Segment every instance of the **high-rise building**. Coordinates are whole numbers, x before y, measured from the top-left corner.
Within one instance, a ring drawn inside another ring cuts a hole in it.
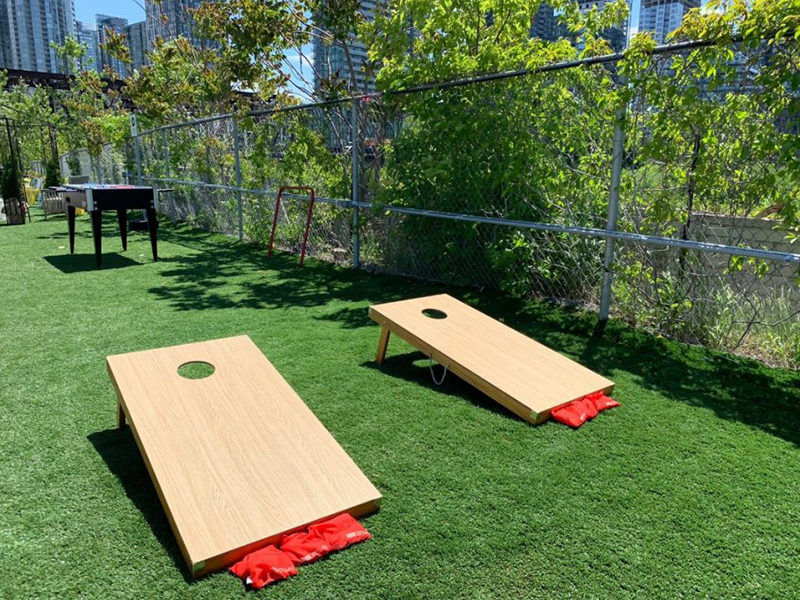
[[[73,0],[0,0],[0,68],[6,68],[43,72],[66,73],[68,69],[67,61],[59,57],[51,44],[63,45],[68,36],[74,36],[75,20]]]
[[[691,8],[699,8],[702,0],[642,0],[640,9],[639,26],[639,32],[650,32],[657,43],[662,44],[666,43],[668,35],[680,26],[684,16]]]
[[[553,7],[546,2],[542,2],[539,7],[533,21],[530,31],[531,37],[538,38],[549,41],[554,41],[558,39],[560,32],[558,20]]]
[[[147,54],[148,49],[146,31],[146,21],[140,21],[127,26],[125,30],[131,55],[132,62],[129,66],[129,71],[138,70],[147,63]]]
[[[162,0],[158,2],[146,0],[145,4],[146,16],[146,32],[148,48],[152,48],[156,39],[160,38],[166,41],[172,40],[178,37],[184,37],[191,41],[195,47],[207,47],[209,43],[198,36],[194,30],[194,24],[189,9],[197,8],[205,0]]]
[[[126,35],[126,29],[128,24],[127,19],[107,15],[97,14],[96,19],[98,35],[99,55],[98,70],[103,71],[107,68],[111,68],[119,78],[126,78],[128,74],[128,64],[111,55],[103,46],[108,42],[109,36],[109,30],[121,35]]]
[[[10,31],[10,20],[8,14],[8,9],[7,2],[0,0],[0,68],[10,68],[15,66],[12,62],[11,40]]]
[[[86,46],[85,56],[79,62],[78,69],[82,71],[97,70],[100,63],[99,57],[98,34],[96,27],[92,24],[79,21],[75,21],[75,36],[78,42]]]
[[[317,36],[314,40],[313,46],[314,78],[314,91],[319,92],[326,81],[335,80],[342,80],[353,93],[370,93],[375,91],[374,77],[367,70],[367,47],[354,39],[347,40],[347,53],[340,43],[329,44]],[[360,0],[360,10],[364,18],[368,20],[374,19],[376,9],[381,5],[381,0]]]

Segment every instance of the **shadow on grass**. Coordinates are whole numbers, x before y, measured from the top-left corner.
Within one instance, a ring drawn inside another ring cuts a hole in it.
[[[70,273],[125,268],[142,264],[119,254],[103,254],[101,266],[97,267],[95,255],[79,254],[55,255],[42,257],[52,266],[64,273]]]
[[[189,574],[185,563],[164,511],[129,426],[124,429],[111,429],[93,433],[87,436],[90,442],[109,468],[110,472],[118,479],[132,503],[140,511],[159,542],[166,550],[188,584],[195,581]]]
[[[60,221],[64,223],[65,231],[67,226],[67,215],[64,213],[53,213],[48,215],[45,219],[44,215],[34,216],[34,222],[58,222]]]
[[[43,217],[34,219],[33,223],[48,223],[53,222],[60,223],[64,230],[36,236],[37,239],[55,239],[62,238],[68,241],[68,222],[66,214],[59,213],[48,216],[47,221]],[[103,239],[112,238],[121,239],[116,213],[112,211],[103,211],[102,216],[102,235]],[[76,230],[75,235],[76,239],[92,239],[91,218],[87,214],[76,217]],[[130,210],[127,215],[128,222],[141,219],[141,210]],[[128,232],[129,240],[132,236],[144,234],[145,238],[148,234],[147,230],[141,231],[131,230],[129,225]]]
[[[452,373],[448,372],[441,384],[437,386],[432,379],[429,358],[420,351],[413,351],[408,353],[387,357],[380,366],[373,361],[362,362],[360,366],[380,371],[386,375],[402,379],[421,386],[435,388],[444,395],[453,397],[454,401],[466,401],[484,410],[494,413],[503,415],[509,418],[522,421],[522,419],[491,398]],[[443,369],[440,365],[434,364],[433,368],[438,380],[442,377]]]
[[[197,251],[193,254],[165,258],[161,261],[168,266],[162,273],[165,279],[165,284],[148,289],[152,294],[171,303],[176,309],[184,311],[235,308],[249,308],[253,309],[322,306],[335,299],[357,302],[369,301],[382,302],[404,298],[409,295],[431,293],[432,284],[416,281],[404,280],[404,285],[387,286],[385,279],[370,278],[360,271],[309,259],[303,268],[298,266],[296,256],[278,252],[268,259],[261,248],[193,230],[164,227],[162,238],[165,242],[182,245]],[[366,315],[359,316],[360,309],[344,309],[332,319],[352,327],[367,325]]]
[[[88,242],[92,248],[93,235],[91,229],[76,229],[75,236],[76,243],[84,244]],[[67,225],[65,220],[63,231],[40,235],[36,236],[37,239],[63,239],[67,244],[69,240]],[[102,233],[102,237],[104,241],[111,238],[118,240],[121,238],[118,230],[113,230],[109,227],[103,229]]]
[[[637,384],[660,394],[672,400],[711,410],[720,418],[752,426],[800,446],[800,373],[766,367],[754,361],[719,352],[674,342],[635,330],[619,322],[609,321],[605,327],[598,327],[595,315],[584,311],[554,307],[544,303],[524,302],[496,294],[473,294],[468,296],[474,306],[496,317],[501,316],[508,325],[569,356],[589,368],[613,379],[613,371],[624,371],[637,376]]]
[[[516,299],[498,292],[449,287],[400,277],[377,275],[312,260],[300,269],[295,256],[279,253],[267,260],[262,249],[184,227],[163,227],[163,240],[190,248],[195,252],[170,259],[163,284],[148,291],[182,311],[240,307],[257,309],[322,306],[333,300],[358,303],[362,306],[342,308],[333,313],[315,318],[333,321],[348,329],[375,327],[376,345],[379,329],[368,319],[366,304],[446,292],[613,380],[614,370],[633,374],[643,388],[659,393],[667,399],[709,409],[723,419],[745,423],[800,446],[800,374],[766,367],[753,361],[661,339],[611,320],[603,330],[596,327],[596,315],[585,311],[554,306],[547,303]],[[384,363],[386,372],[420,383],[425,376],[410,357],[390,358]],[[488,403],[469,392],[443,387],[442,392],[463,393],[470,399]]]

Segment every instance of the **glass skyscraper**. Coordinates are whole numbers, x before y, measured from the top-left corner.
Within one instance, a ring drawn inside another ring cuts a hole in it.
[[[692,8],[700,8],[701,0],[642,0],[640,11],[639,26],[639,32],[650,32],[657,44],[665,44],[670,33],[679,27],[685,14]]]
[[[67,62],[58,56],[51,43],[62,45],[69,36],[75,37],[75,17],[73,0],[0,0],[0,68],[57,73],[66,73],[68,69]]]

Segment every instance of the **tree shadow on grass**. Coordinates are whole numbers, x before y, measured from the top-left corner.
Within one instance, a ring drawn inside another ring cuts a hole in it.
[[[332,300],[382,302],[401,299],[409,295],[430,293],[434,286],[425,282],[384,277],[370,277],[358,270],[333,265],[312,259],[307,260],[305,266],[299,268],[296,256],[278,252],[268,259],[261,248],[197,231],[166,228],[163,238],[166,242],[183,245],[196,252],[163,259],[163,263],[170,265],[161,272],[165,279],[163,284],[149,289],[150,293],[169,302],[179,311],[236,308],[248,308],[255,309],[323,306]],[[355,308],[351,314],[337,314],[331,319],[356,326],[366,324]]]
[[[44,215],[34,216],[34,223],[39,222],[47,223],[52,222],[63,222],[66,231],[67,217],[65,213],[54,213],[47,215],[47,218],[44,218]]]
[[[589,335],[579,360],[591,368],[602,370],[623,369],[637,375],[639,385],[692,406],[710,409],[720,418],[743,423],[800,446],[800,374],[768,368],[753,361],[713,351],[681,345],[634,331],[617,323],[611,323],[602,334]]]
[[[113,226],[110,224],[105,224],[102,230],[102,237],[104,241],[111,238],[115,239],[121,248],[120,234],[115,222]],[[75,230],[75,236],[76,244],[92,243],[93,235],[91,229],[80,228]],[[49,234],[36,235],[36,239],[62,239],[68,244],[69,236],[67,226],[65,221],[63,231],[54,232]],[[128,232],[128,240],[132,239],[137,235],[142,235],[142,232]],[[148,232],[144,232],[145,237]]]
[[[109,468],[110,472],[118,479],[128,497],[142,514],[155,536],[168,553],[187,583],[194,583],[194,579],[189,574],[179,547],[171,529],[165,513],[141,456],[129,426],[124,429],[112,429],[96,432],[87,436],[90,442]]]
[[[544,303],[526,302],[493,293],[469,296],[473,305],[495,317],[501,316],[508,325],[515,328],[597,372],[613,379],[613,370],[628,372],[636,376],[638,385],[675,401],[711,410],[720,418],[743,423],[800,446],[800,373],[766,367],[755,361],[720,352],[674,342],[635,330],[621,322],[609,321],[605,327],[598,327],[595,315],[585,311],[553,307]]]
[[[596,328],[596,314],[581,310],[558,307],[551,304],[513,298],[499,292],[457,288],[400,277],[378,275],[310,260],[301,269],[294,256],[278,253],[268,260],[261,249],[186,228],[165,227],[165,240],[192,248],[195,253],[174,259],[166,273],[166,283],[149,291],[181,310],[239,307],[258,308],[317,307],[336,299],[361,304],[315,318],[334,321],[349,330],[373,326],[364,304],[390,301],[437,293],[447,292],[612,380],[614,370],[632,373],[640,386],[663,395],[668,399],[711,410],[722,419],[744,423],[800,446],[800,374],[766,367],[755,362],[658,338],[611,320],[603,331]]]

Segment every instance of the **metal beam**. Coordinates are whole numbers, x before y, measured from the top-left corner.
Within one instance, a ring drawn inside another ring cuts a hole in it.
[[[546,231],[568,233],[593,238],[619,240],[657,246],[683,248],[691,250],[715,252],[728,255],[738,256],[796,264],[800,265],[800,253],[789,253],[690,240],[686,240],[618,231],[608,231],[604,229],[592,228],[479,216],[386,205],[379,206],[382,211],[459,221]],[[276,189],[253,189],[170,178],[160,178],[144,176],[143,181],[158,182],[231,191],[240,191],[244,194],[266,196],[275,196]],[[367,209],[373,209],[372,203],[362,202],[355,203],[345,198],[316,197],[315,202],[329,204],[345,209],[355,207]],[[290,199],[306,200],[306,196],[290,194],[283,194]]]
[[[495,218],[393,206],[379,206],[382,211],[446,219],[451,220],[513,227],[517,228],[566,233],[595,238],[620,240],[658,246],[674,247],[700,251],[715,252],[724,254],[790,263],[800,264],[800,254],[788,253],[727,245],[714,243],[646,235],[619,231],[609,231],[602,229]],[[360,208],[372,208],[371,203],[357,203]]]

